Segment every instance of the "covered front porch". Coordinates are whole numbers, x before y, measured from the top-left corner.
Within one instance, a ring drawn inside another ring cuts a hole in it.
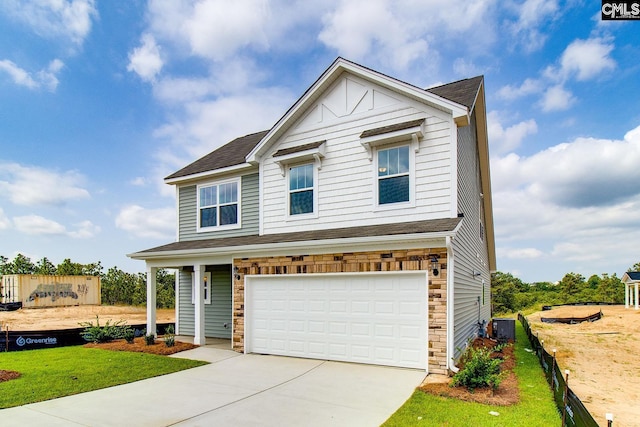
[[[625,286],[625,308],[628,308],[633,305],[635,310],[639,310],[640,308],[639,298],[640,294],[639,290],[640,278],[640,272],[626,272],[621,279]]]
[[[157,324],[156,301],[156,273],[160,268],[176,270],[175,277],[175,309],[176,335],[192,337],[192,342],[197,345],[206,345],[208,339],[221,339],[228,340],[227,348],[231,348],[232,292],[232,271],[231,263],[212,260],[197,261],[169,262],[162,264],[147,262],[146,268],[147,274],[146,292],[147,296],[147,331],[156,331]]]

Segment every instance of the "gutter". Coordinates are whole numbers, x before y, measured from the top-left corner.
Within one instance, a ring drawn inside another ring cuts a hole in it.
[[[454,284],[455,268],[453,244],[453,236],[446,236],[447,261],[448,265],[447,278],[447,311],[446,315],[447,331],[446,349],[447,365],[448,369],[455,374],[459,371],[459,367],[455,366],[455,362],[453,358],[454,352],[455,333],[454,328]]]

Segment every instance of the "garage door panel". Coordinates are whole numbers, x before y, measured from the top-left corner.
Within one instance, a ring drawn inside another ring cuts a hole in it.
[[[427,303],[426,274],[408,275],[363,274],[357,275],[253,276],[246,281],[247,339],[247,351],[251,352],[419,368],[427,368]]]

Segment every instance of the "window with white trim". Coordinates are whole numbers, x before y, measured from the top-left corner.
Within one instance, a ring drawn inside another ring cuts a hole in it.
[[[288,198],[289,211],[288,212],[290,216],[305,214],[310,214],[314,213],[315,186],[314,183],[314,164],[312,163],[288,168],[289,177],[289,184],[288,189],[289,193]]]
[[[198,185],[198,229],[202,231],[207,231],[216,228],[234,228],[239,226],[240,210],[239,196],[240,184],[240,179],[237,180],[214,184]]]
[[[410,153],[408,145],[404,145],[390,148],[377,150],[377,183],[378,205],[382,205],[406,202],[410,202]]]
[[[205,272],[202,279],[204,283],[204,304],[211,304],[211,272]],[[191,280],[192,284],[192,304],[196,304],[195,297],[195,272],[190,275],[192,276]]]

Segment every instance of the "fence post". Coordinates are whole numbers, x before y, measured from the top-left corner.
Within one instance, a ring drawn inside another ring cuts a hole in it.
[[[566,412],[568,396],[568,386],[569,370],[565,370],[565,385],[563,401],[562,422],[562,427],[566,427]]]
[[[552,372],[551,379],[553,385],[553,378],[555,374],[556,358],[556,352],[557,350],[555,348],[552,350],[553,354],[552,367],[551,374]]]
[[[610,427],[612,427],[613,423],[613,418],[614,418],[612,413],[606,413],[607,426]]]
[[[8,352],[9,340],[9,325],[7,324],[5,324],[6,329],[5,338],[5,352]]]

